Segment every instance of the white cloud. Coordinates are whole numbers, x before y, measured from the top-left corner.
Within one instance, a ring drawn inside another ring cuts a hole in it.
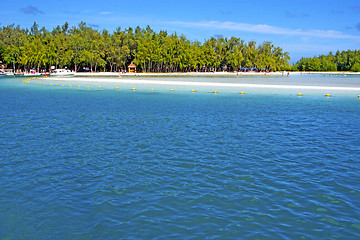
[[[329,30],[321,30],[311,29],[313,30],[293,29],[284,28],[262,24],[250,24],[246,23],[226,22],[211,21],[195,22],[188,22],[176,21],[174,22],[168,22],[168,24],[171,24],[185,27],[194,28],[217,29],[222,30],[230,30],[250,32],[257,33],[267,34],[284,35],[298,36],[309,37],[332,38],[337,39],[360,39],[360,36],[354,35],[345,34],[339,31]]]
[[[112,12],[100,12],[101,15],[108,15],[112,14]]]

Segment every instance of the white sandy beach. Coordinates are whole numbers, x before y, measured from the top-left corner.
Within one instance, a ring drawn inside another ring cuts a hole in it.
[[[170,81],[158,80],[144,80],[134,79],[126,78],[128,79],[118,78],[108,78],[102,77],[92,78],[78,77],[74,78],[68,77],[54,77],[50,78],[44,78],[44,80],[66,81],[79,82],[85,82],[108,83],[130,84],[147,85],[155,85],[178,86],[190,86],[215,87],[240,88],[257,88],[280,89],[315,90],[327,90],[356,91],[360,91],[360,87],[356,87],[322,86],[296,85],[289,85],[267,84],[261,84],[239,83],[226,83],[212,82],[180,81],[176,81],[168,80]]]
[[[269,73],[261,72],[190,72],[162,73],[123,73],[120,75],[125,77],[134,76],[162,76],[166,77],[191,76],[207,77],[216,76],[220,77],[223,76],[281,76],[287,76],[287,74],[292,75],[318,74],[321,75],[360,75],[360,72],[290,72],[285,71],[281,72],[267,72]],[[100,77],[103,76],[119,76],[119,73],[115,72],[98,72],[94,73],[88,72],[76,72],[74,75],[79,77],[84,76]]]

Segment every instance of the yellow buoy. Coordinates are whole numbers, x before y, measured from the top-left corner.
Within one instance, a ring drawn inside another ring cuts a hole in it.
[[[331,95],[329,94],[324,95],[327,97],[331,97]]]
[[[133,91],[136,91],[136,88],[132,88]]]
[[[69,87],[72,87],[72,85],[69,85]]]
[[[150,89],[153,91],[155,91],[155,89]]]
[[[175,90],[171,89],[170,91],[173,92]]]
[[[360,95],[358,95],[358,98],[360,98]]]
[[[62,85],[63,87],[65,86],[63,85]]]
[[[40,86],[42,83],[39,83]]]
[[[57,86],[59,84],[54,84]]]
[[[193,89],[192,92],[196,92],[197,91]]]
[[[52,86],[52,84],[49,85]]]
[[[214,93],[218,93],[217,89],[216,91],[215,89]]]
[[[46,85],[46,83],[42,84],[45,85]]]
[[[88,90],[90,87],[91,86],[87,86]]]
[[[302,96],[302,93],[298,93],[298,96]]]
[[[243,92],[242,90],[241,94],[245,94],[244,90]]]
[[[99,89],[102,89],[101,85],[100,87],[99,85]]]
[[[120,88],[116,87],[116,91],[117,90]]]
[[[77,86],[80,88],[80,85]]]

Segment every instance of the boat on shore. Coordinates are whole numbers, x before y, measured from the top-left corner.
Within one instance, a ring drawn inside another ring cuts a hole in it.
[[[18,70],[14,71],[13,69],[2,69],[4,70],[0,70],[0,75],[3,76],[23,76],[27,77],[32,76],[39,76],[42,74],[33,70],[29,71],[24,71]]]
[[[14,74],[13,69],[1,69],[0,72],[0,76],[13,76]]]
[[[74,72],[71,71],[67,69],[56,69],[51,73],[50,74],[50,75],[59,76],[69,76],[74,75]]]

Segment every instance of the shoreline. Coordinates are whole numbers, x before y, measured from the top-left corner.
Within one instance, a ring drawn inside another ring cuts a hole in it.
[[[69,75],[57,75],[53,74],[44,76],[39,73],[28,73],[17,75],[15,74],[11,75],[1,74],[0,76],[31,77],[43,77],[47,76],[54,77],[117,77],[143,77],[141,76],[150,77],[212,77],[247,77],[251,76],[262,77],[288,77],[294,75],[307,75],[311,74],[316,75],[342,76],[353,75],[360,75],[360,72],[300,72],[298,71],[294,72],[284,71],[279,72],[173,72],[169,73],[153,72],[130,73],[108,72],[73,72]]]
[[[266,76],[282,76],[286,77],[288,73],[290,75],[288,76],[295,75],[317,74],[322,75],[360,75],[360,72],[294,72],[285,71],[281,72],[185,72],[163,73],[121,73],[121,76],[202,76],[206,77],[213,76]],[[94,76],[92,77],[101,76],[112,76],[114,77],[119,76],[119,72],[76,72],[73,76]]]
[[[156,85],[162,85],[185,86],[189,86],[210,87],[247,88],[266,88],[281,89],[314,90],[330,90],[353,91],[360,91],[360,87],[344,87],[326,86],[322,86],[296,85],[290,85],[268,84],[259,84],[237,83],[227,83],[209,82],[205,82],[173,81],[151,80],[128,79],[124,79],[118,78],[119,79],[99,78],[96,79],[92,78],[83,78],[55,77],[50,78],[38,78],[43,80],[66,81],[91,82],[96,83],[109,83],[132,84],[136,84],[147,85],[151,84]]]

